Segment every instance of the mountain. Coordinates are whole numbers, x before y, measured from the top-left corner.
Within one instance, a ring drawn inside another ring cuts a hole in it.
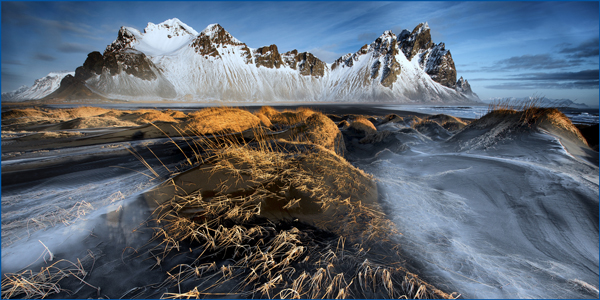
[[[282,53],[275,44],[253,49],[234,37],[218,24],[211,24],[199,33],[178,19],[171,19],[159,24],[150,23],[142,32],[132,27],[121,27],[115,41],[108,45],[103,53],[92,52],[81,67],[77,68],[74,76],[64,78],[60,89],[45,99],[63,99],[85,97],[97,99],[105,98],[138,101],[151,100],[261,102],[284,101],[373,102],[393,102],[397,103],[420,102],[443,103],[480,102],[479,98],[471,90],[466,81],[456,80],[456,69],[450,53],[443,43],[436,44],[432,42],[427,23],[421,23],[411,32],[404,30],[399,36],[387,30],[373,42],[360,48],[357,52],[344,55],[331,64],[325,63],[310,53],[293,50]]]
[[[2,93],[2,101],[21,101],[35,99],[40,99],[45,97],[49,95],[54,91],[58,89],[64,77],[70,75],[74,75],[74,72],[62,71],[64,72],[52,72],[42,78],[35,80],[33,85],[30,87],[26,86],[22,86],[18,89],[10,92]]]

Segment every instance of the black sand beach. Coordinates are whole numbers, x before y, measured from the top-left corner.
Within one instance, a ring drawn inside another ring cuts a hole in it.
[[[598,298],[598,153],[572,124],[553,111],[539,112],[538,119],[525,120],[517,113],[500,114],[475,121],[354,105],[311,105],[231,110],[223,108],[194,115],[172,111],[117,112],[109,109],[52,110],[2,111],[2,297],[31,298],[148,298],[171,297],[235,298],[303,297],[394,298],[402,296],[426,298]],[[36,279],[44,292],[23,289],[25,279]],[[72,276],[60,279],[60,290],[54,282],[66,273]],[[224,124],[215,131],[214,124]]]

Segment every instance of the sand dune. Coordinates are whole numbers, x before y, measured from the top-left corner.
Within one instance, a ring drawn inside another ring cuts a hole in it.
[[[169,110],[63,109],[18,109],[3,113],[2,166],[2,293],[3,297],[69,297],[148,298],[169,297],[248,298],[252,297],[351,298],[448,298],[460,295],[469,298],[598,298],[598,153],[591,149],[579,131],[561,113],[551,110],[525,111],[497,111],[473,121],[442,115],[431,116],[364,108],[333,106],[324,110],[263,107],[252,111],[234,108],[209,108],[190,113]],[[38,289],[27,288],[21,277],[37,283]]]

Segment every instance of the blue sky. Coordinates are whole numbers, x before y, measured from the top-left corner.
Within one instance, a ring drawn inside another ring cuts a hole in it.
[[[598,107],[599,31],[599,2],[593,2],[363,2],[320,1],[302,2],[254,1],[232,2],[160,2],[152,1],[124,2],[54,2],[1,2],[1,40],[2,92],[13,90],[22,85],[32,86],[34,80],[54,71],[73,70],[82,64],[90,51],[103,51],[116,37],[120,26],[129,26],[142,30],[148,22],[157,23],[176,17],[199,32],[212,23],[219,23],[234,36],[254,48],[276,43],[281,53],[291,50],[309,51],[328,63],[347,53],[357,51],[363,45],[371,42],[387,29],[397,34],[403,29],[411,30],[421,22],[429,22],[434,43],[444,42],[452,54],[459,75],[468,80],[481,99],[531,96],[540,95],[555,99],[566,98]]]

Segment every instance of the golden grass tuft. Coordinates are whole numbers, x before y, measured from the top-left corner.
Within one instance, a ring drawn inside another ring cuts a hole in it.
[[[59,260],[46,267],[42,267],[38,273],[31,270],[27,270],[16,273],[11,273],[3,274],[1,285],[1,292],[2,298],[15,298],[19,297],[27,299],[42,299],[54,294],[64,292],[70,295],[70,291],[62,288],[60,282],[67,278],[72,278],[98,291],[98,296],[100,296],[100,289],[87,283],[85,279],[92,268],[95,261],[95,255],[90,250],[87,256],[80,260],[78,258],[76,263],[65,260]],[[46,248],[51,258],[53,254]],[[86,272],[85,266],[91,265]]]
[[[419,119],[419,120],[414,122],[411,126],[411,127],[416,129],[416,128],[427,125],[428,124],[433,124],[440,125],[440,124],[432,120],[426,119]]]
[[[338,125],[338,128],[342,129],[346,129],[350,127],[350,123],[346,120],[342,120]]]
[[[386,123],[390,122],[395,123],[403,122],[404,120],[405,119],[395,114],[389,114],[384,117],[383,122]]]
[[[439,114],[437,115],[429,116],[425,118],[427,120],[434,121],[447,130],[452,131],[460,130],[460,129],[464,128],[467,124],[466,122],[459,118],[452,116],[443,114]]]
[[[306,120],[306,119],[317,112],[308,108],[299,108],[295,110],[284,110],[282,113],[269,106],[265,106],[260,109],[259,112],[265,115],[270,120],[272,124],[277,124],[287,126],[295,125]]]
[[[37,117],[46,117],[48,113],[46,113],[40,109],[33,107],[35,108],[13,109],[11,110],[6,112],[2,112],[1,116],[3,120],[10,119],[18,118]]]
[[[187,117],[187,116],[184,112],[176,110],[166,109],[168,110],[163,111],[163,113],[167,114],[172,117],[176,119],[182,119]]]
[[[494,103],[489,106],[489,112],[480,118],[469,123],[463,130],[471,128],[479,130],[488,130],[485,134],[461,142],[460,148],[463,149],[476,147],[486,149],[505,139],[509,132],[525,132],[529,130],[536,130],[540,128],[558,136],[581,145],[588,145],[586,140],[570,119],[556,108],[550,107],[541,107],[537,106],[542,103],[540,98],[533,97],[528,101],[517,101],[505,100]],[[458,139],[462,137],[461,132],[450,139]]]
[[[279,111],[278,111],[272,107],[268,106],[264,106],[257,112],[264,115],[268,118],[270,119],[274,117],[275,116],[280,114]]]
[[[137,123],[142,124],[154,122],[158,121],[163,122],[172,122],[174,123],[178,122],[171,114],[159,111],[149,111],[140,115],[136,120]]]
[[[260,119],[248,111],[236,108],[226,107],[213,107],[211,108],[207,108],[188,114],[188,119],[183,123],[183,127],[187,130],[191,130],[193,133],[201,135],[219,133],[225,133],[240,132],[255,127],[260,124]]]
[[[269,128],[273,125],[272,124],[270,120],[265,114],[258,112],[254,114],[259,118],[260,121],[262,126]]]
[[[76,107],[78,108],[66,109],[30,108],[22,109],[15,109],[2,114],[3,119],[1,124],[12,126],[34,126],[46,124],[54,124],[77,120],[76,122],[72,122],[61,127],[60,129],[79,129],[99,127],[114,127],[135,126],[147,123],[147,122],[156,120],[156,117],[150,117],[150,115],[146,115],[146,119],[141,118],[138,120],[135,119],[144,113],[137,112],[130,112],[113,109],[107,109],[95,107]],[[155,120],[147,120],[149,118]],[[34,130],[39,130],[34,127]],[[147,110],[144,112],[151,112]]]
[[[572,135],[579,139],[587,144],[578,129],[572,124],[571,120],[555,107],[540,107],[542,98],[534,97],[527,101],[518,101],[504,100],[490,104],[487,114],[475,122],[477,123],[486,122],[501,118],[511,118],[516,126],[520,125],[532,127],[542,127],[550,130],[554,128]]]
[[[96,116],[104,114],[110,111],[109,109],[104,109],[104,108],[84,106],[85,107],[79,107],[71,109],[57,110],[57,113],[65,111],[69,115],[66,117],[62,119],[65,119],[84,118]]]
[[[103,127],[135,127],[139,125],[133,122],[127,121],[123,121],[117,118],[113,117],[107,117],[95,116],[93,117],[83,118],[78,120],[77,124],[73,124],[72,129],[98,128]]]
[[[377,130],[373,123],[367,119],[363,117],[359,117],[351,121],[352,122],[349,128],[353,129],[359,132],[361,132],[367,134],[373,134],[377,132]]]
[[[339,155],[343,155],[345,151],[345,146],[343,137],[340,131],[333,121],[326,116],[320,113],[313,113],[305,120],[306,128],[304,132],[307,140],[314,144],[320,145],[329,150],[333,151]]]

